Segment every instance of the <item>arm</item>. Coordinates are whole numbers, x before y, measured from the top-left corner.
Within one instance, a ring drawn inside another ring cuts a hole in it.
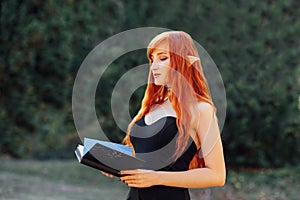
[[[122,171],[121,174],[126,175],[120,179],[132,187],[148,187],[154,185],[160,185],[189,188],[204,188],[208,187],[221,186],[225,184],[226,172],[221,139],[218,124],[212,107],[206,103],[199,103],[198,107],[200,111],[200,118],[198,113],[192,113],[196,120],[192,123],[195,128],[196,135],[200,140],[206,166],[205,168],[200,168],[192,169],[187,171],[175,172],[144,170],[130,170]]]
[[[160,180],[160,185],[172,186],[176,187],[195,188],[203,188],[219,186],[223,186],[225,183],[225,177],[226,175],[224,161],[222,156],[222,147],[221,140],[219,140],[209,155],[204,158],[205,159],[206,167],[204,168],[198,168],[186,171],[180,172],[165,172],[161,171],[157,172],[158,174],[158,180]]]

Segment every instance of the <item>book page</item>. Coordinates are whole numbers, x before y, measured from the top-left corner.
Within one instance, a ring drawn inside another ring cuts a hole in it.
[[[102,145],[115,150],[121,152],[130,156],[132,156],[132,148],[128,146],[116,143],[105,141],[95,140],[97,139],[84,138],[84,154],[90,150],[94,145],[98,143]]]

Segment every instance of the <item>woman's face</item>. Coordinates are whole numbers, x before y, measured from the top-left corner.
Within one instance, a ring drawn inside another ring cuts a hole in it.
[[[167,85],[167,76],[169,71],[170,65],[170,60],[169,47],[167,43],[165,42],[157,46],[150,56],[152,61],[152,63],[150,67],[151,72],[154,79],[154,84],[157,85]]]

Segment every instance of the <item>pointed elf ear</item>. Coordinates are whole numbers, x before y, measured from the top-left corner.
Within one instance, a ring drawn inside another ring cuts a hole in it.
[[[197,61],[201,61],[199,60],[201,59],[195,56],[188,56],[190,64],[191,67],[193,63]]]

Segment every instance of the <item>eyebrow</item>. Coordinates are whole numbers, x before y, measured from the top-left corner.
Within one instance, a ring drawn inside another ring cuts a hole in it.
[[[166,52],[161,52],[157,53],[157,55],[166,54],[168,53]]]
[[[160,51],[155,55],[159,55],[157,56],[164,54],[168,54],[168,52],[164,51]],[[151,53],[151,56],[153,56],[153,53]]]
[[[168,54],[168,52],[163,51],[159,51],[157,54],[158,56],[164,54]],[[153,53],[151,53],[150,56],[151,58],[153,55]]]

